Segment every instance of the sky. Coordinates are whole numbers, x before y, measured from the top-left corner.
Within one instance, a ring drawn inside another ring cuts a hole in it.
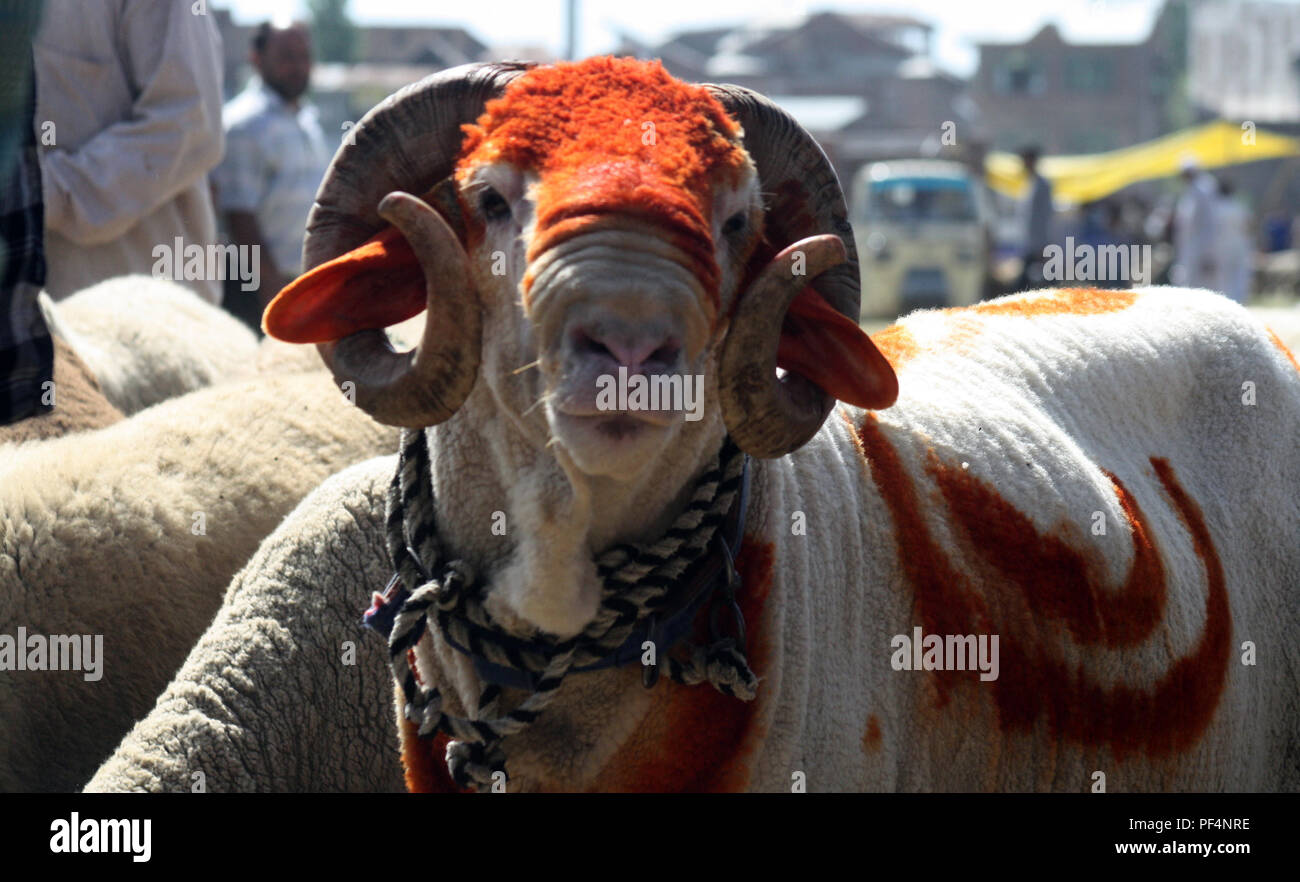
[[[1080,42],[1137,41],[1146,37],[1161,0],[908,0],[904,2],[841,2],[837,0],[578,0],[580,25],[578,39],[578,55],[597,54],[615,49],[621,32],[652,44],[682,30],[755,22],[800,20],[807,13],[827,10],[905,14],[928,20],[936,26],[933,46],[936,62],[952,72],[963,76],[972,73],[978,61],[975,42],[1022,41],[1050,21],[1058,25],[1066,39]],[[460,25],[489,46],[544,46],[557,56],[563,50],[565,0],[487,0],[465,4],[411,0],[353,0],[350,12],[362,24]],[[237,21],[247,24],[275,16],[290,18],[306,14],[303,0],[214,0],[212,5],[230,7]]]

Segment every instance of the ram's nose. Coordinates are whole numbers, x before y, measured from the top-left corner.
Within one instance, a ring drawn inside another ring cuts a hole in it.
[[[629,374],[666,372],[677,367],[681,353],[681,345],[676,336],[662,329],[612,326],[608,325],[580,325],[571,331],[571,342],[574,353],[585,359],[604,364],[611,369],[625,367]]]

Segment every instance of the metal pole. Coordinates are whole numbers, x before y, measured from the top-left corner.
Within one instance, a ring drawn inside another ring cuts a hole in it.
[[[575,60],[577,48],[576,36],[577,26],[577,0],[566,0],[566,40],[564,57],[569,60]]]

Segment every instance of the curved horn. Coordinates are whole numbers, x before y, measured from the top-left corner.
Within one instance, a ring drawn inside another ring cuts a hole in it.
[[[508,82],[532,66],[524,63],[470,64],[446,70],[399,90],[367,113],[338,150],[322,182],[308,220],[303,250],[305,272],[361,245],[390,221],[402,232],[417,255],[426,278],[428,313],[422,343],[410,353],[394,353],[383,331],[366,331],[317,347],[340,387],[351,380],[356,389],[356,403],[382,423],[405,426],[427,426],[448,419],[468,394],[477,372],[480,342],[479,306],[469,278],[462,246],[439,215],[411,193],[423,194],[452,173],[463,138],[461,125],[476,120],[488,100],[500,94]]]
[[[759,458],[776,458],[800,447],[816,434],[835,400],[807,379],[792,372],[776,377],[777,344],[787,309],[795,297],[808,285],[807,280],[845,262],[846,250],[841,238],[825,234],[805,238],[783,249],[772,259],[740,300],[720,356],[719,377],[720,402],[724,421],[733,439],[745,451]],[[796,263],[802,262],[807,274],[796,274]]]
[[[812,286],[836,311],[858,322],[861,293],[858,260],[843,193],[828,158],[804,128],[779,106],[749,89],[731,85],[706,86],[744,130],[744,144],[758,170],[762,192],[769,197],[765,222],[769,240],[783,251],[742,295],[723,347],[720,363],[719,392],[726,426],[738,445],[756,458],[777,458],[805,444],[818,430],[836,401],[806,378],[792,372],[779,379],[775,373],[776,353],[782,321],[792,299],[812,279]],[[789,263],[798,249],[806,253],[805,275],[796,278]],[[840,240],[838,249],[827,237]]]
[[[427,313],[421,341],[410,353],[396,353],[383,330],[366,330],[317,347],[340,384],[351,382],[355,385],[355,403],[378,421],[390,425],[418,428],[442,423],[456,412],[472,390],[480,361],[481,312],[466,253],[445,220],[425,202],[409,194],[395,191],[383,199],[378,214],[398,228],[416,254],[426,279]]]

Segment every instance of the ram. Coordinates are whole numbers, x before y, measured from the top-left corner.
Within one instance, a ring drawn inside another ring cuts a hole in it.
[[[320,746],[331,717],[319,704],[375,687],[336,654],[299,652],[299,671],[286,674],[265,631],[300,634],[327,609],[340,624],[317,638],[327,646],[356,637],[343,609],[377,591],[367,620],[388,636],[405,781],[410,790],[1060,789],[1162,790],[1297,789],[1297,641],[1300,636],[1300,371],[1250,314],[1214,294],[1173,289],[1036,291],[960,310],[918,313],[871,341],[857,329],[858,275],[842,193],[823,153],[786,112],[743,88],[681,84],[651,62],[595,59],[541,68],[491,64],[447,71],[401,91],[369,114],[334,160],[309,222],[305,274],[272,302],[264,322],[273,336],[317,344],[338,380],[382,423],[405,426],[399,460],[366,464],[305,501],[242,573],[227,608],[158,704],[91,783],[91,789],[175,789],[197,768],[229,789],[323,789],[366,785],[317,770],[316,752],[368,751],[376,789],[394,785],[381,755],[392,741],[369,693],[332,711],[338,746]],[[705,377],[704,416],[601,407],[596,391],[612,375]],[[378,330],[426,307],[427,325],[414,353],[393,353]],[[368,748],[356,742],[366,718],[377,730]],[[395,464],[383,510],[377,482]],[[960,660],[944,648],[983,648]]]
[[[0,720],[0,790],[71,790],[82,786],[134,722],[145,714],[213,617],[231,578],[295,504],[332,473],[391,448],[397,435],[350,405],[323,374],[299,374],[219,385],[168,401],[100,431],[0,449]],[[53,658],[40,648],[68,638],[98,640],[103,654],[93,660],[99,671],[54,670]]]
[[[396,460],[389,455],[358,464],[326,480],[270,535],[231,584],[218,613],[147,716],[138,722],[86,787],[89,791],[193,791],[199,784],[209,792],[366,792],[403,790],[403,778],[392,714],[386,646],[359,627],[359,612],[370,599],[370,587],[386,580],[388,567],[382,541],[383,499]]]

